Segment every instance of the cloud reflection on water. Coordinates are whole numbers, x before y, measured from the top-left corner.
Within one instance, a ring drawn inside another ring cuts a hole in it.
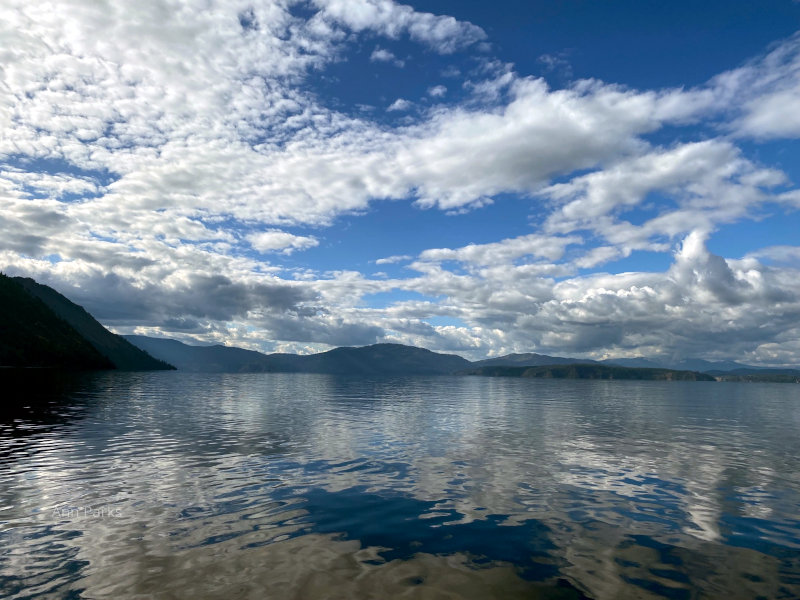
[[[413,597],[433,597],[463,583],[459,597],[490,597],[495,585],[501,597],[544,592],[562,577],[593,598],[687,597],[699,591],[710,597],[750,598],[796,592],[800,569],[800,524],[795,513],[800,498],[799,461],[793,442],[800,411],[794,386],[432,378],[363,380],[314,375],[192,375],[170,373],[146,375],[107,374],[95,380],[89,394],[96,400],[80,418],[57,429],[31,433],[0,467],[1,540],[0,581],[16,598],[50,586],[87,589],[90,597],[119,597],[120,590],[171,597],[212,597],[236,583],[244,597],[259,590],[283,590],[281,597],[321,598],[323,589],[343,590],[341,597],[374,597],[376,589],[403,590]],[[115,507],[120,517],[54,519],[53,507]],[[372,497],[384,511],[376,520]]]

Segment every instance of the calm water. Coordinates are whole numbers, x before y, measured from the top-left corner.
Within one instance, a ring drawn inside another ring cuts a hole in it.
[[[6,413],[0,423],[0,597],[9,598],[504,598],[795,598],[800,592],[800,385],[519,380],[469,377],[358,379],[296,374],[198,375],[173,373],[97,374],[56,381],[35,374],[20,397],[28,407]]]

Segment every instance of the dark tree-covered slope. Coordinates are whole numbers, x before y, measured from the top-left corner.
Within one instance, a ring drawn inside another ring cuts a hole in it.
[[[56,314],[39,299],[30,295],[17,281],[0,273],[0,366],[27,367],[47,367],[73,369],[114,369],[113,363],[99,352],[74,328]]]
[[[29,278],[12,278],[16,283],[27,292],[29,296],[37,299],[43,303],[56,315],[65,321],[96,350],[110,361],[115,368],[122,370],[158,370],[173,369],[171,365],[156,359],[119,336],[109,331],[82,308],[48,286],[40,284]]]

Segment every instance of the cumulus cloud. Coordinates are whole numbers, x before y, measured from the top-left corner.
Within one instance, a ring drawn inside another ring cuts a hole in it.
[[[285,254],[290,254],[297,250],[302,250],[318,246],[319,244],[318,240],[312,236],[301,236],[292,234],[279,230],[270,230],[252,234],[247,237],[253,248],[263,253],[279,251]]]
[[[623,159],[605,168],[544,189],[542,194],[556,201],[560,207],[547,219],[546,228],[553,232],[570,232],[586,228],[619,247],[622,254],[637,249],[665,250],[665,241],[699,228],[709,231],[720,225],[742,218],[766,201],[782,201],[779,194],[771,193],[771,189],[787,182],[786,177],[781,171],[759,167],[743,157],[738,149],[726,141],[711,140],[680,145],[669,149],[655,149],[647,153]],[[626,220],[626,213],[643,205],[654,193],[670,198],[673,204],[661,208],[659,213],[639,224]]]
[[[461,279],[461,289],[447,284],[447,278],[432,272],[429,287],[447,288],[449,303],[462,320],[475,326],[486,323],[502,324],[503,335],[482,334],[482,338],[499,346],[501,351],[530,345],[549,352],[566,351],[584,353],[600,348],[613,354],[632,349],[645,354],[687,356],[717,352],[758,355],[761,343],[780,332],[798,330],[792,321],[800,310],[800,288],[789,273],[768,268],[754,260],[728,261],[707,251],[704,232],[693,232],[683,240],[671,268],[665,273],[596,274],[543,285],[542,279],[524,279],[513,266],[483,272],[481,278]]]
[[[435,98],[440,98],[445,96],[447,92],[446,86],[442,85],[437,85],[429,88],[427,92],[431,96]]]

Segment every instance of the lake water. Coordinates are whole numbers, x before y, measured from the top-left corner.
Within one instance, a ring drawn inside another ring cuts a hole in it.
[[[537,380],[467,377],[352,378],[295,374],[198,375],[170,372],[91,374],[61,379],[39,373],[11,377],[22,391],[6,395],[4,403],[22,402],[0,420],[0,598],[268,598],[297,600],[368,598],[591,598],[595,599],[800,598],[800,386],[788,384]]]

